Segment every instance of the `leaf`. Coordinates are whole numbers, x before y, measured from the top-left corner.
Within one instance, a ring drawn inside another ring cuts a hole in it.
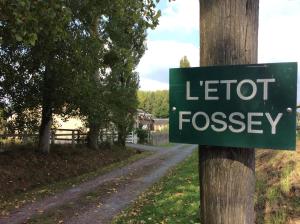
[[[22,36],[18,35],[20,34],[15,34],[15,37],[17,41],[21,42],[23,40]]]
[[[34,46],[37,40],[37,34],[33,33],[32,32],[29,36],[29,37],[28,41],[30,45]]]

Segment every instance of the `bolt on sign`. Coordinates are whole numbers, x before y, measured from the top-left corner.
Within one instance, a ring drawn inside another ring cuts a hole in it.
[[[238,65],[170,69],[170,141],[173,142],[218,146],[252,148],[295,149],[296,139],[296,118],[297,84],[297,63],[274,63],[270,64]]]

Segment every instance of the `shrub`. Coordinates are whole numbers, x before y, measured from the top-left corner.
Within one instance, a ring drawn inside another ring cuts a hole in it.
[[[137,130],[136,128],[136,133],[138,137],[138,143],[141,143],[142,144],[147,142],[148,135],[148,131],[140,128],[138,128]]]

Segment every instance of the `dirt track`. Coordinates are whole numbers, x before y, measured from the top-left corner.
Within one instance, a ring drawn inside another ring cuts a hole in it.
[[[143,192],[150,186],[156,182],[166,173],[168,169],[174,166],[191,154],[195,146],[177,145],[171,148],[160,148],[140,146],[134,146],[143,150],[150,150],[155,152],[155,154],[146,158],[137,161],[122,168],[117,169],[70,189],[53,196],[44,199],[25,206],[11,213],[8,217],[0,218],[0,224],[8,223],[11,224],[24,223],[33,216],[39,214],[39,210],[45,213],[53,211],[71,202],[76,205],[71,212],[69,211],[62,219],[63,223],[110,223],[114,216],[125,208]],[[104,190],[101,193],[101,199],[95,203],[80,205],[80,198],[84,195],[93,191],[97,192],[107,188],[107,186],[112,186],[113,191]]]

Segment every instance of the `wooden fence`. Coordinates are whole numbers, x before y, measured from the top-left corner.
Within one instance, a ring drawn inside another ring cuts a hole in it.
[[[169,133],[167,132],[151,132],[150,137],[149,143],[152,145],[159,145],[168,144],[169,142]]]
[[[50,142],[52,144],[71,144],[73,148],[77,144],[82,144],[86,143],[87,135],[88,134],[81,131],[82,130],[72,129],[53,129],[52,131],[51,129]],[[5,145],[10,143],[11,142],[26,144],[32,142],[36,142],[38,138],[38,134],[31,134],[24,133],[20,134],[1,134],[0,137],[0,148],[1,148]],[[106,131],[102,133],[102,139],[99,139],[99,142],[104,141],[112,142],[117,141],[118,137],[117,133],[112,133]],[[135,134],[132,132],[127,136],[126,141],[128,143],[137,143],[137,139]]]

